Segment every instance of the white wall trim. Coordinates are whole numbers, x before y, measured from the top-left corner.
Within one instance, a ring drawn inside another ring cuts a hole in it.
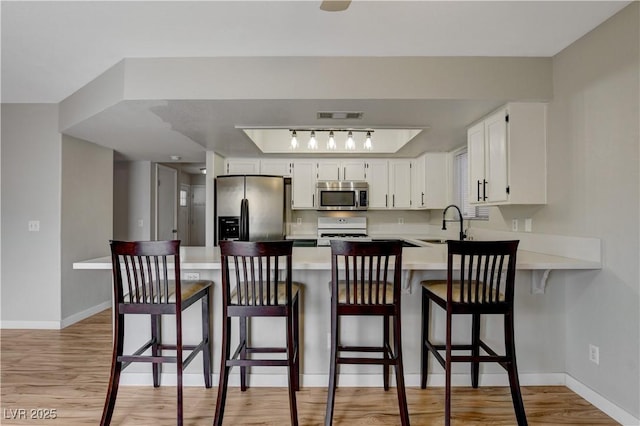
[[[82,320],[90,317],[111,307],[111,301],[107,301],[67,317],[61,321],[0,321],[0,329],[45,329],[56,330],[64,328]]]
[[[640,425],[640,420],[569,375],[564,373],[519,374],[520,386],[565,386],[618,422],[625,426]],[[382,387],[382,379],[380,374],[341,374],[338,379],[338,385],[342,387]],[[287,374],[250,374],[249,380],[250,386],[259,387],[287,387]],[[124,372],[121,376],[121,384],[138,386],[145,385],[152,386],[152,378],[150,373],[128,373]],[[306,374],[301,377],[301,387],[326,387],[328,383],[328,374]],[[480,386],[508,386],[508,380],[506,374],[481,374],[479,380]],[[183,386],[204,386],[204,381],[202,373],[187,373],[183,375]],[[468,374],[453,374],[452,379],[453,386],[470,386],[470,378]],[[427,387],[444,387],[444,374],[431,374],[427,383]],[[405,376],[405,385],[409,387],[418,387],[420,383],[420,374],[411,374]],[[161,378],[162,386],[171,386],[176,384],[176,377],[174,373],[163,373]],[[240,387],[239,374],[230,374],[229,385],[233,387]],[[218,384],[219,374],[212,374],[213,386]],[[390,377],[390,386],[395,387],[395,377]]]
[[[76,313],[65,318],[61,322],[61,328],[65,328],[75,323],[92,316],[109,308],[112,306],[111,299],[100,304],[94,306],[83,311]]]
[[[577,380],[570,375],[566,373],[566,387],[571,390],[608,415],[621,424],[627,426],[635,426],[640,425],[640,419],[635,417],[590,388]]]
[[[5,321],[0,321],[0,329],[46,329],[57,330],[61,328],[59,321]]]

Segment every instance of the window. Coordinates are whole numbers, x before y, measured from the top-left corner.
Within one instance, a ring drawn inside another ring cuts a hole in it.
[[[182,208],[183,207],[187,206],[187,195],[188,195],[186,190],[180,190],[179,197],[179,204]]]
[[[489,215],[489,206],[474,206],[469,204],[468,196],[469,192],[468,187],[468,157],[466,148],[454,153],[453,170],[454,198],[455,202],[460,208],[465,219],[488,219]]]

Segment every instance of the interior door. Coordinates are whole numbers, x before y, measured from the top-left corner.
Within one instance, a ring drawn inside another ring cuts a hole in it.
[[[177,206],[178,202],[177,191],[177,170],[161,165],[157,165],[156,219],[156,240],[170,240],[177,239]]]
[[[178,239],[180,239],[183,246],[192,245],[190,239],[190,213],[191,205],[190,201],[191,195],[191,190],[190,185],[184,184],[180,184],[178,207]]]
[[[205,224],[206,216],[205,212],[206,206],[206,189],[205,185],[191,185],[192,193],[191,203],[190,238],[190,242],[192,246],[205,246]]]

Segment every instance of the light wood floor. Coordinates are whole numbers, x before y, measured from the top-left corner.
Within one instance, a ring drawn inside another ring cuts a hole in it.
[[[0,348],[1,362],[1,381],[0,424],[94,425],[99,423],[109,376],[111,349],[110,311],[106,311],[63,330],[1,330]],[[523,397],[530,425],[613,425],[617,423],[565,387],[523,387]],[[394,387],[388,392],[377,388],[338,388],[333,425],[399,425],[396,393]],[[168,386],[159,388],[122,386],[119,392],[112,425],[175,425],[175,388]],[[290,423],[286,388],[251,388],[243,394],[236,388],[230,388],[225,415],[225,425],[285,425]],[[515,418],[508,388],[453,388],[453,423],[457,425],[514,425]],[[409,413],[413,425],[443,425],[444,388],[407,388]],[[186,387],[184,396],[185,425],[207,425],[212,424],[217,388]],[[302,388],[298,394],[299,425],[319,425],[323,423],[326,399],[326,388]],[[24,408],[28,418],[35,409],[56,409],[56,418],[51,420],[11,419]]]

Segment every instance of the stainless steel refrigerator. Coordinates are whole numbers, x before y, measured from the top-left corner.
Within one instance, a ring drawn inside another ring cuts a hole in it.
[[[216,178],[215,183],[216,217],[216,245],[222,240],[261,241],[283,239],[285,226],[285,191],[284,178],[280,176],[246,175],[229,175]]]

